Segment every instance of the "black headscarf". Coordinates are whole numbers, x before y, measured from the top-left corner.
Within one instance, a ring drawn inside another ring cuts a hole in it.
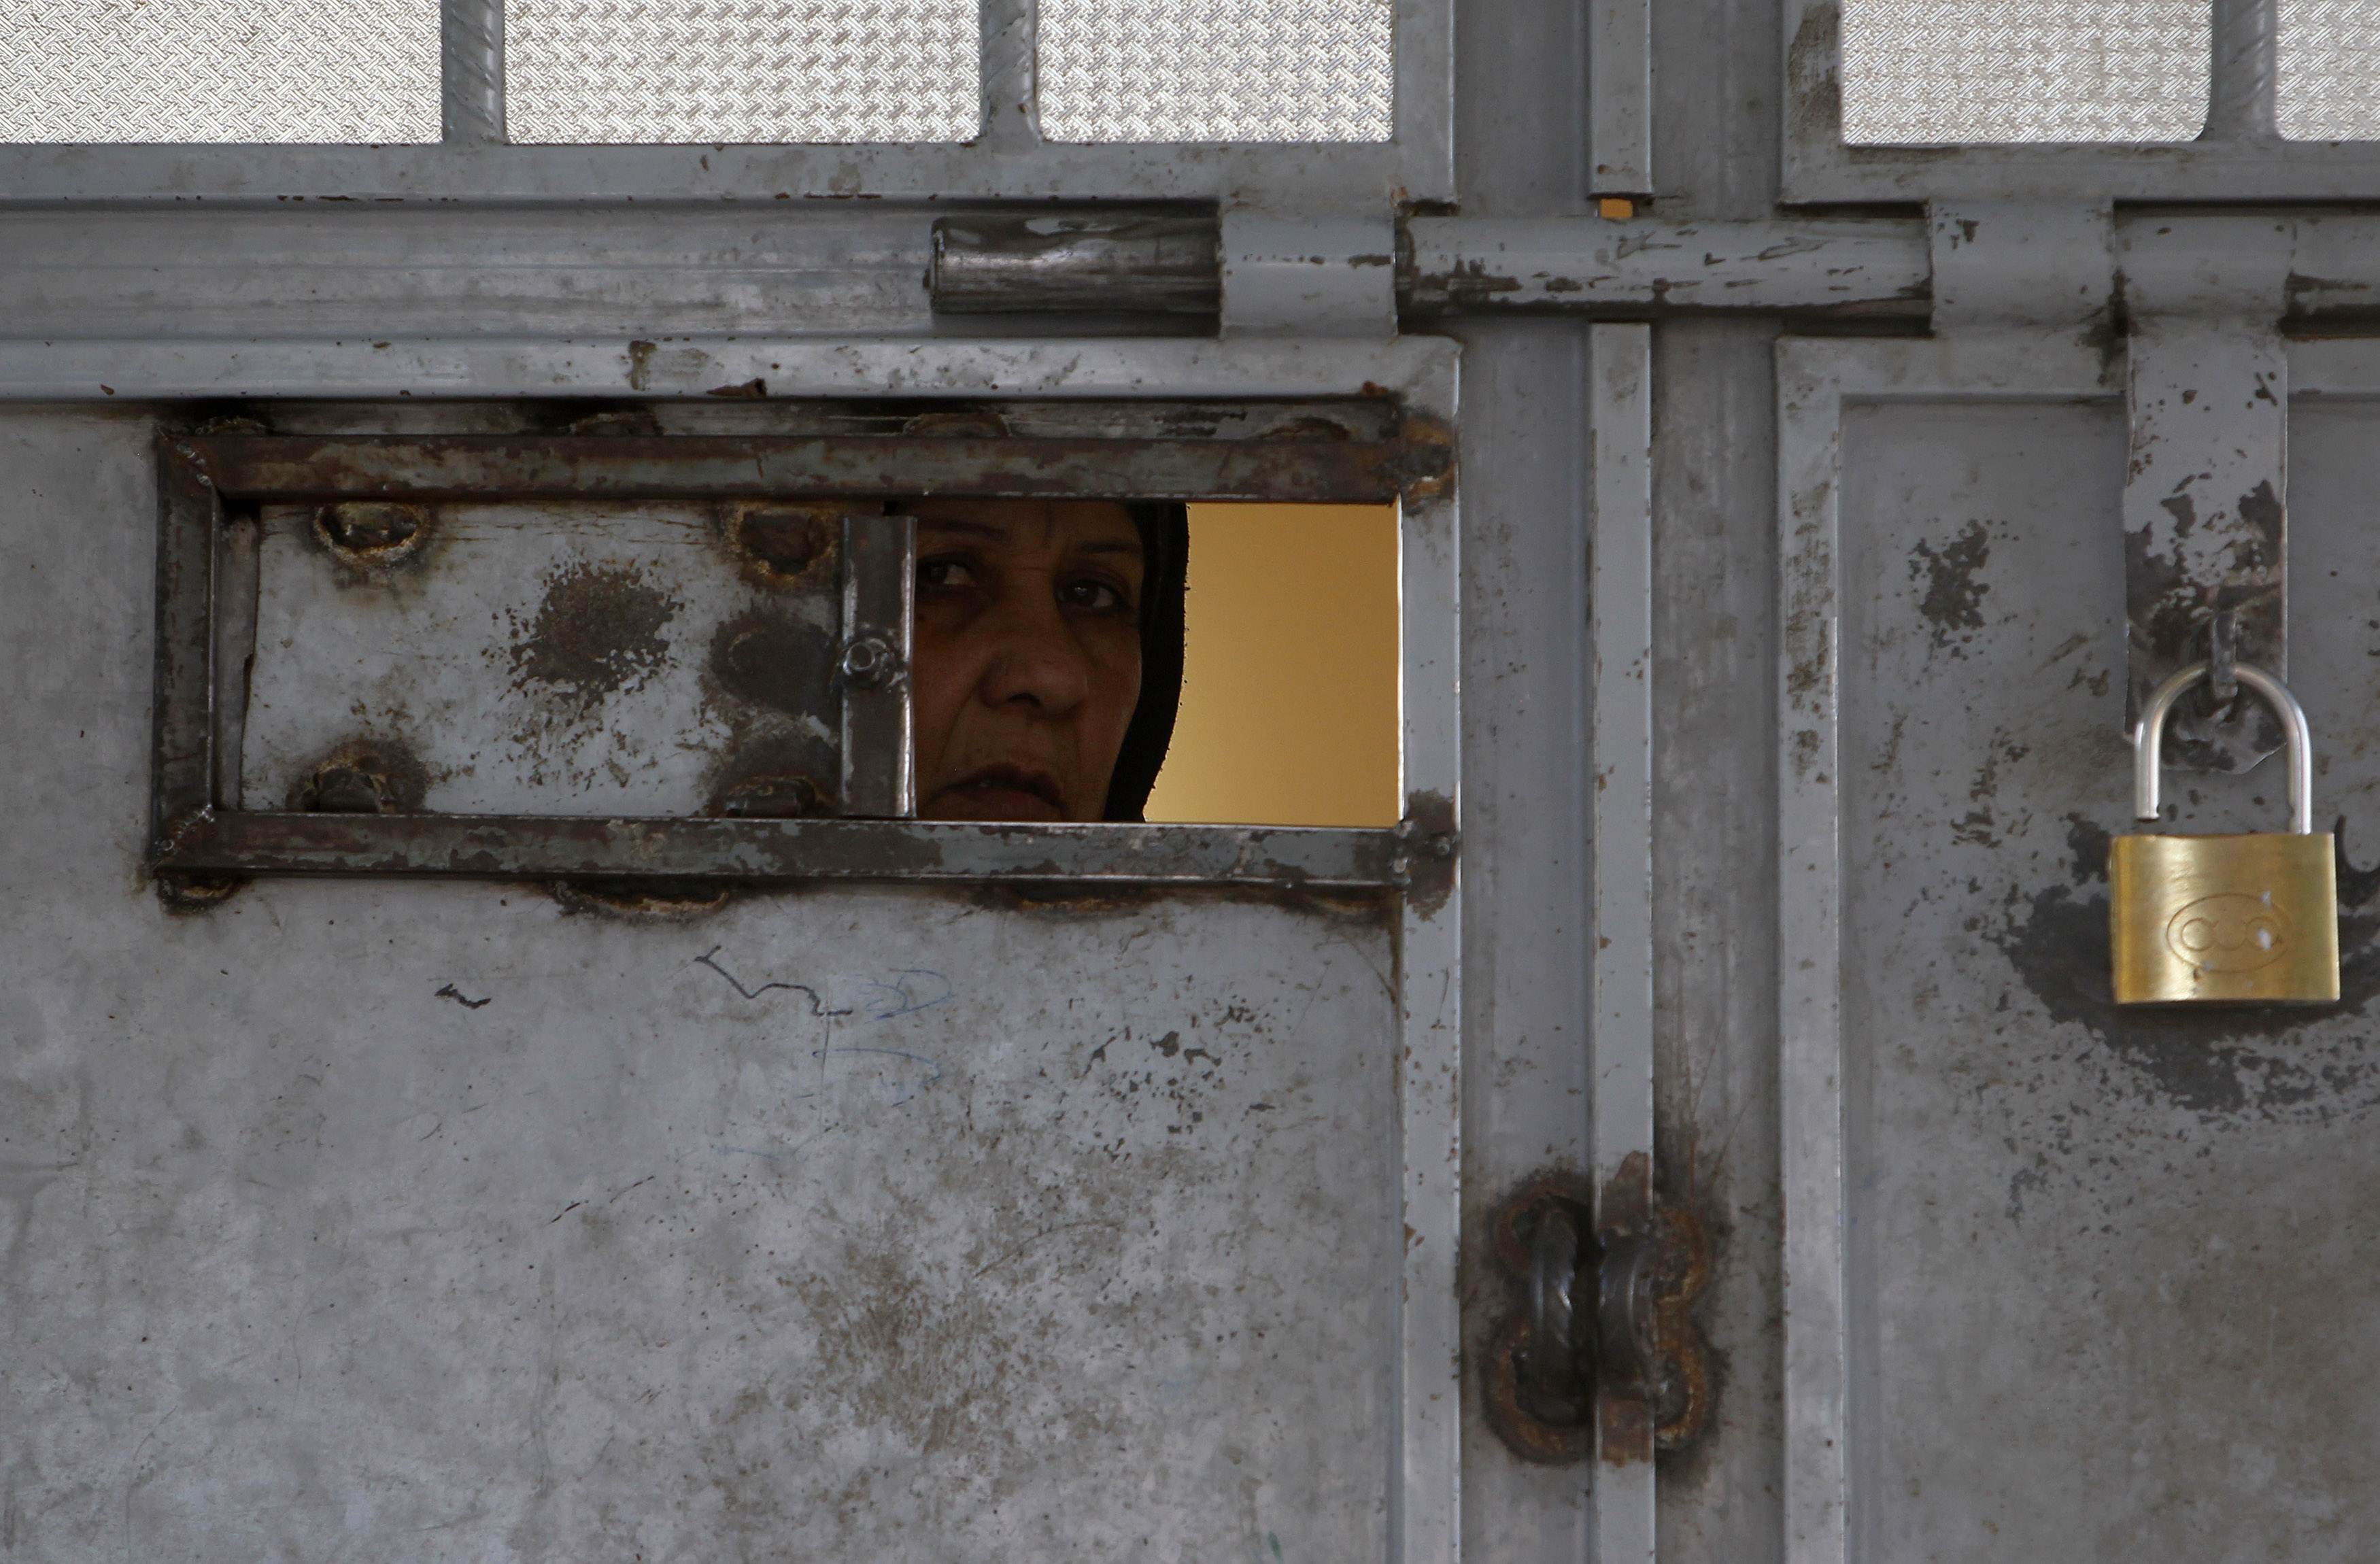
[[[1144,550],[1144,580],[1140,609],[1141,673],[1140,696],[1125,734],[1111,779],[1103,815],[1107,821],[1143,821],[1148,799],[1165,759],[1179,709],[1184,665],[1187,540],[1186,504],[1179,502],[1134,502],[1127,504]]]

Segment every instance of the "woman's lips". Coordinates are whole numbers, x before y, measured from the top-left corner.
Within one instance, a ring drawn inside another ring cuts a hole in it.
[[[1068,818],[1056,778],[1045,771],[1009,764],[981,768],[938,791],[937,798],[957,798],[983,812],[978,818],[1062,820]]]

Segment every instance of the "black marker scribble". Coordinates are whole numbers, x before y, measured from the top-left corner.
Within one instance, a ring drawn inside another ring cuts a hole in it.
[[[492,1002],[492,996],[474,1000],[465,997],[451,982],[438,989],[433,997],[450,998],[468,1010],[477,1010]]]
[[[817,990],[808,985],[795,982],[768,981],[756,988],[747,988],[731,973],[713,959],[722,946],[715,945],[697,960],[698,964],[706,965],[728,981],[741,996],[747,1000],[754,1000],[773,989],[797,991],[808,997],[813,1017],[846,1016],[853,1012],[847,1009],[833,1009],[826,1006]]]

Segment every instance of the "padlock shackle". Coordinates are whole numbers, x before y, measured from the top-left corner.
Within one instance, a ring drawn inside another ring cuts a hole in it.
[[[2312,779],[2312,745],[2309,723],[2300,703],[2280,681],[2259,667],[2237,661],[2232,667],[2238,682],[2261,696],[2281,720],[2285,730],[2292,833],[2303,835],[2313,833]],[[2132,737],[2135,750],[2135,816],[2142,822],[2156,821],[2161,816],[2161,758],[2163,727],[2171,709],[2182,694],[2209,676],[2211,664],[2204,660],[2176,671],[2155,688],[2143,709]]]

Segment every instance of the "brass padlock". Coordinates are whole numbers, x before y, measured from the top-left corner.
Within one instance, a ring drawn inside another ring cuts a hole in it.
[[[2114,998],[2121,1004],[2194,1002],[2317,1003],[2338,1000],[2340,986],[2333,837],[2313,831],[2311,736],[2302,708],[2280,682],[2261,669],[2238,662],[2235,677],[2273,707],[2286,730],[2291,832],[2209,835],[2131,834],[2111,843],[2109,869]],[[2134,734],[2135,817],[2150,823],[2160,818],[2161,731],[2171,708],[2184,692],[2209,675],[2204,661],[2175,673],[2151,693]]]

